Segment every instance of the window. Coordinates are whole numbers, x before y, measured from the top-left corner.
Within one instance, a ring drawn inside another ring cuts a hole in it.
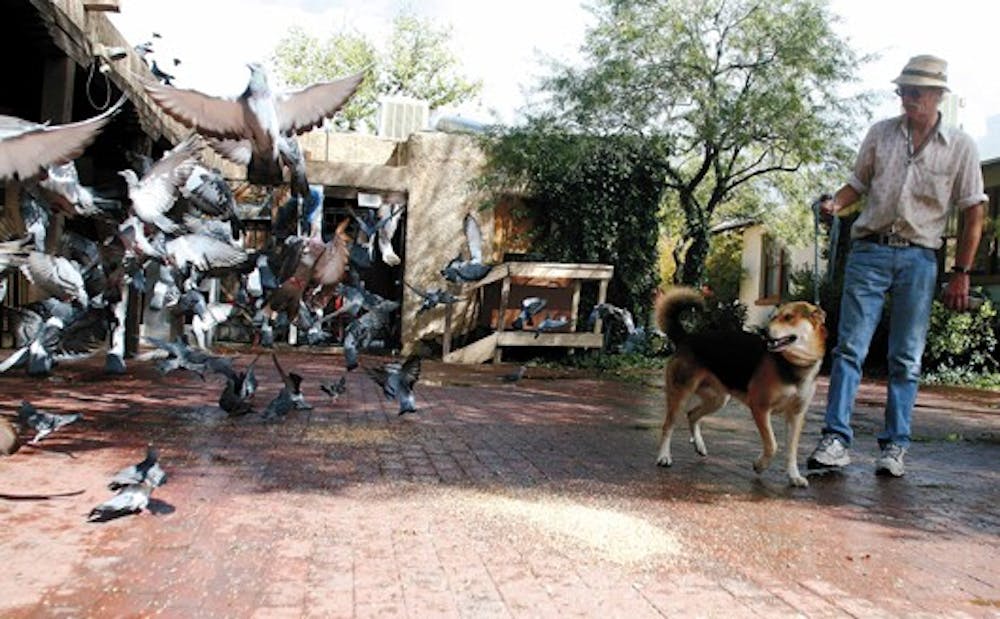
[[[788,277],[790,269],[789,262],[789,256],[782,246],[772,237],[765,235],[762,239],[762,272],[759,304],[776,304],[786,295],[788,288]]]

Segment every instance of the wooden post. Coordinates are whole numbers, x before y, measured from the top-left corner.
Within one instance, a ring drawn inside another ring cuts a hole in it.
[[[579,313],[578,305],[579,305],[581,290],[581,279],[575,279],[573,285],[573,294],[571,304],[570,328],[570,332],[576,332],[576,325]]]
[[[598,304],[605,303],[606,299],[608,284],[608,280],[601,280],[599,283],[598,300]],[[602,328],[602,321],[599,315],[594,325],[594,333],[600,333]]]
[[[511,285],[511,276],[509,270],[501,282],[501,292],[498,311],[497,324],[496,332],[501,333],[506,329],[506,310],[508,305]],[[502,347],[497,344],[494,354],[494,363],[500,363],[502,359]]]

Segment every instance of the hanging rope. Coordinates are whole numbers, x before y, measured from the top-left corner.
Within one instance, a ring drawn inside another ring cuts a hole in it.
[[[95,110],[102,111],[106,110],[111,105],[111,90],[110,81],[106,73],[100,72],[104,80],[105,99],[103,104],[96,103],[92,93],[93,80],[95,72],[99,72],[97,68],[102,62],[95,58],[91,63],[89,67],[85,90],[88,101]]]

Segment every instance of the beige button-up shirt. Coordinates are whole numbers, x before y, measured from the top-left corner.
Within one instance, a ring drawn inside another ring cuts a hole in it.
[[[867,194],[867,203],[852,228],[852,238],[893,232],[921,246],[936,249],[942,245],[948,214],[952,207],[963,209],[987,201],[977,148],[971,137],[959,129],[939,126],[918,153],[911,155],[905,115],[881,121],[872,126],[860,147],[852,176],[848,182],[860,194]]]

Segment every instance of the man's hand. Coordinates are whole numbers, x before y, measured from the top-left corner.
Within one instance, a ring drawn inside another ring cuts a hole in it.
[[[968,304],[970,286],[969,275],[965,273],[953,273],[945,289],[943,296],[943,301],[946,307],[953,310],[962,311],[969,309]]]

